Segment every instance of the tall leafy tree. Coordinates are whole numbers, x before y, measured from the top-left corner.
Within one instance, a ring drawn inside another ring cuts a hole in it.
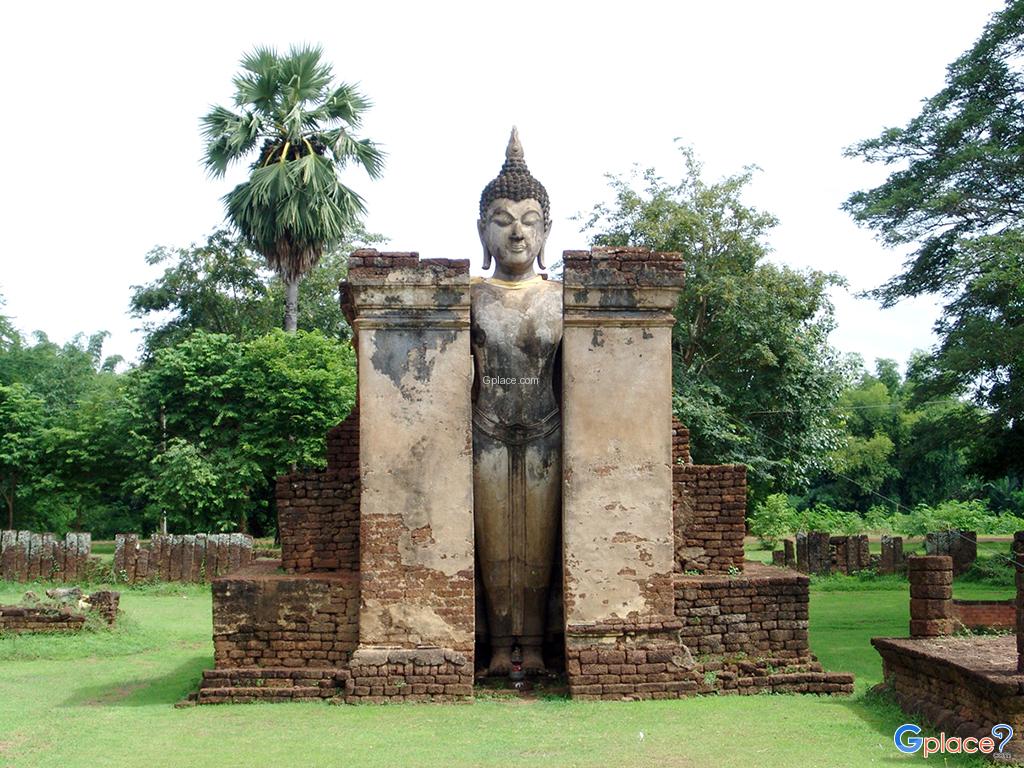
[[[197,330],[228,335],[239,341],[249,340],[266,334],[276,327],[282,314],[284,302],[279,278],[266,269],[263,258],[248,249],[238,235],[225,230],[216,230],[203,244],[182,248],[156,247],[145,257],[149,264],[165,267],[163,273],[149,284],[134,286],[130,304],[132,315],[143,320],[146,354],[149,359],[157,350],[175,345]],[[331,338],[348,339],[350,332],[339,307],[338,283],[347,273],[347,256],[355,248],[385,241],[381,235],[368,233],[358,222],[341,243],[325,253],[319,264],[304,278],[303,303],[299,308],[297,323],[299,330],[319,330]]]
[[[339,244],[364,210],[362,198],[339,180],[339,171],[353,161],[364,168],[371,179],[379,177],[383,164],[383,152],[371,141],[353,136],[371,102],[350,84],[334,85],[331,66],[322,61],[322,50],[317,47],[292,47],[285,56],[270,48],[258,48],[241,59],[242,72],[234,78],[236,111],[215,105],[202,121],[206,145],[205,165],[214,176],[223,176],[230,165],[255,153],[248,179],[234,188],[224,199],[229,220],[237,227],[247,245],[264,256],[269,267],[281,277],[285,287],[284,330],[291,332],[297,329],[298,286],[301,279],[317,264],[324,252]]]
[[[832,413],[844,383],[843,369],[826,339],[832,326],[832,309],[825,292],[840,279],[820,272],[802,272],[768,262],[767,236],[777,219],[744,203],[741,194],[751,178],[752,168],[716,182],[704,181],[700,164],[691,149],[682,148],[682,180],[667,183],[652,169],[631,178],[611,177],[614,202],[595,206],[586,223],[595,244],[640,246],[683,253],[687,280],[677,307],[674,339],[675,413],[690,428],[694,455],[700,462],[739,462],[749,465],[756,495],[803,486],[820,468],[841,437]]]
[[[8,386],[0,385],[0,489],[7,512],[7,529],[13,529],[19,487],[27,478],[31,478],[41,450],[41,439],[45,405],[43,400],[22,384],[16,383]]]
[[[269,510],[275,478],[296,466],[323,465],[325,431],[347,416],[355,397],[355,375],[352,345],[328,338],[318,331],[287,334],[278,329],[270,334],[240,342],[226,335],[197,331],[177,345],[159,350],[147,366],[134,371],[128,390],[138,421],[131,426],[137,455],[133,489],[145,507],[144,518],[153,525],[164,512],[176,529],[203,530],[256,527],[264,531],[274,528],[273,520],[263,513]]]
[[[990,21],[973,47],[948,66],[945,88],[924,102],[921,112],[903,127],[887,128],[879,135],[848,148],[847,154],[894,168],[882,185],[852,194],[843,206],[860,223],[875,230],[884,244],[910,252],[901,272],[873,293],[887,307],[907,297],[936,293],[944,299],[943,313],[935,328],[941,341],[925,361],[918,361],[922,380],[917,390],[921,398],[968,394],[992,411],[992,436],[1001,441],[1001,468],[1024,472],[1024,187],[1024,30],[1024,0],[1011,0]]]

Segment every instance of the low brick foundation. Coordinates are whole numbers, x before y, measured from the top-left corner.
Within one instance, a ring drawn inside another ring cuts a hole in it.
[[[882,657],[885,688],[893,694],[904,711],[921,716],[936,728],[951,736],[991,736],[991,727],[998,723],[1010,724],[1016,735],[1005,749],[1017,760],[1024,760],[1024,676],[1016,672],[1017,655],[1016,640],[1013,636],[987,636],[983,637],[952,637],[911,639],[873,638],[871,642]]]
[[[84,615],[74,614],[69,611],[50,608],[36,608],[20,606],[0,606],[0,633],[28,633],[79,632],[83,627],[86,619]]]
[[[324,574],[297,576],[277,572],[277,563],[272,561],[259,562],[230,576],[217,579],[212,582],[215,665],[218,669],[257,668],[347,668],[350,655],[358,643],[358,577],[348,574]]]
[[[1016,626],[1016,608],[1014,599],[1002,601],[970,601],[953,599],[952,604],[952,611],[954,619],[961,625],[969,629],[1014,630]]]
[[[345,698],[348,703],[359,703],[463,701],[472,699],[474,675],[472,657],[452,650],[439,648],[394,649],[361,648],[353,654]]]
[[[797,573],[748,562],[743,576],[707,575],[674,575],[675,617],[657,622],[630,622],[569,626],[566,638],[567,672],[572,698],[599,699],[675,698],[697,694],[770,692],[848,694],[853,692],[853,675],[826,672],[809,651],[807,630],[809,578]]]
[[[808,631],[809,577],[800,574],[748,561],[743,577],[676,575],[675,580],[675,613],[682,623],[680,640],[696,654],[744,654],[796,658],[809,656]]]

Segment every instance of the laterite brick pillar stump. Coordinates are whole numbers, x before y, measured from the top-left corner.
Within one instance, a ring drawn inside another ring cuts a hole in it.
[[[683,280],[683,263],[679,254],[653,253],[645,249],[596,248],[591,251],[568,251],[564,254],[563,421],[563,535],[566,660],[571,695],[586,698],[660,698],[678,695],[684,686],[670,660],[679,656],[681,623],[674,615],[673,447],[671,345],[672,315]]]
[[[881,538],[881,553],[878,570],[879,574],[894,574],[901,570],[905,564],[903,549],[903,539],[899,536],[883,535]]]
[[[1017,672],[1024,673],[1024,531],[1019,531],[1014,534],[1012,550],[1015,568],[1016,597],[1015,601],[1016,617]]]
[[[472,696],[475,608],[471,408],[470,287],[468,260],[419,260],[416,254],[362,250],[352,254],[345,293],[351,298],[357,347],[360,451],[360,580],[359,647],[352,656],[349,698],[376,701],[418,699],[448,700]]]
[[[953,572],[953,562],[951,556],[941,555],[910,557],[908,561],[908,573],[910,585],[910,637],[934,637],[951,634],[955,627],[952,596]]]

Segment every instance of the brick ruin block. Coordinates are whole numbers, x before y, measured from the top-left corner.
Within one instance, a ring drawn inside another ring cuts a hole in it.
[[[881,539],[881,554],[879,560],[878,570],[880,574],[890,575],[902,572],[906,567],[906,560],[903,550],[903,540],[901,536],[883,535]]]
[[[764,692],[848,694],[853,693],[853,675],[826,672],[810,652],[807,640],[808,577],[797,574],[782,574],[761,564],[750,564],[745,575],[734,578],[722,575],[674,576],[675,620],[656,622],[606,622],[574,627],[573,637],[567,643],[567,669],[572,697],[583,699],[661,699],[713,693],[754,694]]]
[[[468,260],[423,259],[409,253],[383,254],[368,249],[352,255],[345,294],[352,313],[359,373],[359,568],[361,587],[358,660],[383,648],[414,650],[430,645],[468,660],[469,670],[473,669],[475,613],[471,405],[472,370],[469,340],[470,281]],[[424,672],[412,661],[406,671],[418,678]]]
[[[1019,531],[1014,534],[1012,550],[1015,572],[1015,585],[1016,589],[1015,602],[1015,618],[1017,661],[1017,673],[1024,673],[1024,531]]]
[[[677,576],[675,582],[676,597],[675,614],[683,622],[680,639],[694,654],[729,654],[744,653],[749,655],[800,658],[809,657],[808,629],[809,581],[807,576],[793,572],[781,572],[761,564],[749,563],[746,573],[741,577],[715,576]]]
[[[328,466],[324,472],[286,475],[277,479],[276,495],[282,551],[282,566],[287,572],[302,573],[339,570],[358,571],[360,498],[359,473],[359,412],[355,407],[343,422],[330,430],[327,435]]]
[[[92,592],[86,599],[92,610],[96,611],[111,627],[116,624],[119,606],[120,593],[115,591],[105,591]]]
[[[0,578],[10,581],[24,582],[35,580],[71,581],[85,576],[87,563],[91,553],[91,535],[87,533],[67,533],[63,542],[58,542],[54,534],[28,531],[1,531],[0,536]]]
[[[797,561],[795,543],[792,539],[783,539],[784,564],[786,567],[793,568],[797,568]]]
[[[250,667],[283,668],[313,667],[330,668],[346,667],[358,643],[359,580],[351,574],[321,574],[300,576],[278,573],[273,561],[261,561],[231,575],[217,578],[212,581],[215,665],[219,670]]]
[[[832,536],[829,543],[831,554],[831,562],[836,572],[847,574],[869,569],[871,565],[868,537],[863,534],[843,536]]]
[[[743,569],[745,559],[743,544],[746,528],[746,467],[742,465],[691,465],[673,464],[674,533],[676,569],[681,572],[695,570],[704,573],[726,573]]]
[[[154,534],[148,543],[141,542],[137,534],[119,534],[115,535],[114,573],[117,580],[130,584],[154,581],[197,583],[244,568],[254,561],[254,540],[248,534],[219,534],[173,535]]]
[[[597,248],[563,253],[563,394],[563,567],[566,661],[572,695],[594,695],[581,691],[575,664],[580,654],[610,642],[625,643],[627,636],[649,634],[658,645],[672,641],[662,626],[674,622],[672,576],[674,565],[673,473],[681,466],[673,463],[674,438],[671,408],[671,328],[675,321],[672,313],[684,276],[681,255],[636,248]],[[629,421],[599,415],[599,403],[616,402],[616,412],[630,414]],[[632,686],[630,695],[640,695],[637,682],[607,684]],[[601,695],[620,696],[626,691],[603,689]]]
[[[948,530],[928,533],[927,532],[925,544],[927,555],[948,555],[952,557],[954,575],[960,575],[967,571],[977,559],[977,533],[973,531],[961,530]]]
[[[885,685],[904,710],[949,736],[990,738],[993,724],[1006,723],[1018,734],[1024,727],[1024,699],[1020,676],[1012,665],[1015,648],[1014,637],[1004,636],[967,636],[911,639],[873,638],[871,642],[882,658]],[[1017,737],[1008,741],[998,763],[1019,764],[1024,758],[1024,746]]]
[[[951,634],[955,626],[952,596],[953,566],[952,558],[947,555],[912,557],[908,558],[908,576],[910,584],[910,637],[933,637]]]
[[[827,575],[831,572],[832,556],[830,545],[831,536],[826,532],[811,531],[809,532],[797,532],[796,537],[796,543],[797,569],[804,573],[819,575]]]

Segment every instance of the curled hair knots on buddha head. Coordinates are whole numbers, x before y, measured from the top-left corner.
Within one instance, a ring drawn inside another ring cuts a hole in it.
[[[518,137],[517,129],[513,127],[506,151],[506,159],[498,176],[486,185],[481,195],[479,213],[481,220],[485,216],[488,206],[497,199],[506,199],[516,202],[532,198],[540,203],[545,223],[550,224],[550,204],[548,194],[544,187],[530,172],[525,162],[523,149]]]

